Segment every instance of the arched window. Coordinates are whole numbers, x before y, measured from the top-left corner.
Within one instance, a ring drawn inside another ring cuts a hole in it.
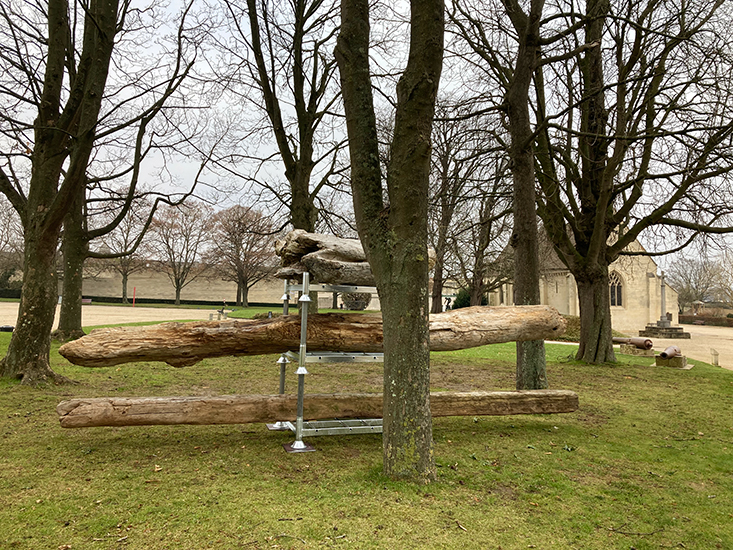
[[[609,276],[610,302],[610,306],[623,306],[622,291],[623,287],[621,279],[619,275],[614,270]]]

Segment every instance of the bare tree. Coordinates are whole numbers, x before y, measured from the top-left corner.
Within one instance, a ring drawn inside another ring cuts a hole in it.
[[[8,146],[3,148],[4,165],[0,169],[0,190],[19,213],[24,229],[24,273],[22,295],[18,319],[6,356],[0,365],[0,375],[21,378],[25,384],[35,384],[50,380],[63,381],[49,366],[50,336],[57,296],[55,266],[56,249],[63,219],[83,183],[92,148],[116,35],[125,25],[130,6],[128,2],[119,4],[117,0],[102,0],[83,6],[74,4],[71,8],[65,0],[49,0],[44,2],[19,3],[4,1],[0,4],[1,33],[0,48],[0,121],[3,139]],[[77,34],[76,19],[83,22],[83,33]]]
[[[733,86],[725,75],[731,72],[731,45],[722,29],[731,22],[726,3],[695,1],[677,5],[650,0],[642,3],[629,0],[586,0],[584,13],[557,1],[548,8],[549,16],[537,22],[535,45],[540,54],[532,68],[530,97],[530,132],[524,146],[534,148],[533,163],[539,185],[538,212],[558,256],[574,276],[578,286],[581,320],[581,341],[577,358],[593,363],[613,361],[608,266],[639,237],[657,243],[659,254],[682,248],[700,233],[730,231],[726,220],[730,213],[730,172],[733,167]],[[473,53],[492,69],[494,81],[506,88],[507,49],[498,28],[489,32],[471,33]],[[465,29],[483,29],[468,13]],[[522,32],[513,18],[513,28],[521,49]]]
[[[384,415],[383,454],[385,475],[428,481],[435,478],[429,392],[428,292],[427,219],[430,166],[430,138],[443,55],[443,3],[439,0],[411,1],[409,58],[398,84],[396,113],[385,187],[381,173],[378,134],[372,92],[369,52],[369,2],[365,0],[341,0],[341,25],[336,52],[340,72],[350,149],[352,186],[357,227],[376,281],[381,303],[384,328]]]
[[[696,301],[710,301],[716,298],[719,292],[728,300],[731,296],[723,290],[732,286],[724,284],[727,264],[725,259],[720,263],[702,256],[700,260],[681,257],[672,262],[666,274],[666,282],[678,293],[678,303],[680,314],[688,308]]]
[[[333,128],[338,123],[339,95],[332,52],[338,30],[337,3],[333,0],[297,0],[282,3],[253,0],[241,3],[224,0],[224,23],[218,34],[214,35],[221,58],[218,64],[212,63],[217,78],[225,87],[229,104],[242,104],[246,111],[260,113],[261,118],[248,125],[230,159],[251,169],[245,176],[235,164],[221,165],[227,172],[243,178],[266,190],[268,195],[275,198],[279,208],[288,208],[288,220],[295,229],[315,231],[320,211],[327,211],[330,200],[328,190],[341,186],[343,167],[338,164],[338,154],[344,143]],[[277,175],[283,168],[287,185],[282,186]],[[277,153],[273,154],[271,146],[274,137]]]
[[[473,103],[450,105],[446,100],[439,104],[433,131],[433,147],[429,227],[431,244],[436,252],[436,263],[433,276],[431,312],[436,313],[442,311],[442,289],[446,277],[457,277],[462,281],[468,281],[477,304],[485,291],[487,250],[496,236],[497,225],[509,214],[511,206],[507,199],[510,188],[497,166],[501,163],[501,150],[486,128],[492,122],[475,113],[476,107]],[[463,269],[452,268],[450,264],[456,264]]]
[[[214,214],[207,261],[220,276],[237,284],[237,306],[249,307],[248,292],[254,285],[273,273],[277,265],[277,259],[274,253],[273,223],[270,218],[250,207],[237,205]]]
[[[205,273],[207,266],[202,261],[202,256],[205,252],[206,243],[208,243],[212,227],[212,209],[201,202],[191,202],[175,206],[166,206],[158,210],[156,218],[151,226],[150,245],[155,249],[160,268],[168,277],[175,290],[175,304],[179,305],[183,288]]]
[[[93,252],[106,267],[118,273],[121,277],[121,291],[122,303],[129,304],[128,291],[128,285],[129,277],[135,273],[145,270],[149,261],[152,250],[148,242],[144,239],[148,220],[146,215],[150,210],[150,203],[145,199],[140,199],[133,206],[128,213],[114,229],[100,238],[101,244]]]

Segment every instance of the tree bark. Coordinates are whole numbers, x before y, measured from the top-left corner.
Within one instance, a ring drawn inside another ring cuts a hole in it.
[[[114,0],[101,0],[90,5],[86,13],[81,53],[78,60],[66,58],[75,54],[67,49],[72,41],[68,17],[68,3],[63,0],[50,0],[47,5],[48,31],[45,72],[38,115],[34,123],[34,138],[31,177],[26,197],[22,196],[14,189],[0,182],[3,191],[19,213],[24,227],[25,260],[22,296],[15,330],[5,357],[0,365],[0,375],[21,378],[24,384],[36,384],[51,380],[58,382],[66,379],[53,373],[49,366],[50,340],[58,292],[55,269],[56,248],[62,223],[83,182],[92,148],[117,29],[118,3]],[[78,63],[70,82],[65,82],[66,66]]]
[[[443,4],[440,0],[411,1],[410,48],[406,68],[397,84],[397,103],[386,185],[388,205],[384,201],[369,63],[369,4],[367,0],[341,0],[341,27],[336,48],[349,141],[354,207],[359,234],[375,277],[381,303],[385,330],[383,466],[386,476],[429,482],[435,478],[429,386],[427,203],[430,165],[430,143],[436,98],[442,66],[444,25]]]
[[[62,402],[57,406],[61,427],[68,428],[111,426],[241,424],[259,422],[296,420],[297,396],[283,395],[233,395],[210,397],[160,397],[138,398],[117,397],[76,399]],[[517,392],[431,392],[431,412],[433,416],[497,416],[502,415],[568,413],[578,409],[578,395],[569,390],[540,390]],[[362,418],[380,418],[383,410],[382,396],[378,394],[310,394],[304,398],[304,416],[307,420]]]
[[[523,12],[518,2],[506,0],[507,12],[519,36],[520,44],[513,76],[505,98],[511,138],[510,153],[512,174],[514,183],[514,230],[510,241],[515,250],[514,289],[515,293],[514,302],[518,305],[540,304],[538,241],[535,187],[534,156],[532,144],[532,132],[529,109],[529,88],[541,54],[539,28],[544,0],[532,0],[528,16]],[[538,389],[547,388],[544,341],[517,342],[516,389]]]
[[[188,366],[208,357],[278,353],[298,349],[300,342],[300,318],[291,315],[265,319],[243,320],[201,321],[185,323],[174,322],[142,327],[116,327],[97,329],[81,339],[64,344],[58,351],[71,362],[83,366],[98,367],[138,361],[164,361],[174,366]],[[526,306],[522,307],[479,307],[461,308],[432,316],[430,320],[430,351],[449,351],[505,342],[557,337],[565,331],[565,321],[556,309],[547,306]],[[309,316],[307,328],[308,349],[312,351],[380,352],[384,349],[382,320],[379,314],[328,313]]]
[[[80,186],[71,206],[64,220],[64,233],[62,243],[63,269],[63,288],[58,327],[52,336],[60,341],[78,339],[85,334],[82,328],[82,301],[83,271],[84,263],[87,257],[88,243],[84,226],[85,219],[83,210],[86,197],[86,186]]]
[[[25,233],[24,276],[18,317],[5,358],[0,364],[0,376],[22,379],[23,384],[34,385],[50,382],[60,383],[68,380],[64,377],[57,374],[50,368],[50,338],[58,295],[58,286],[55,263],[58,234],[39,233],[27,229]]]
[[[608,269],[600,269],[594,276],[587,274],[575,274],[580,308],[581,337],[576,359],[591,363],[603,363],[616,361],[613,345],[613,341],[611,321]]]

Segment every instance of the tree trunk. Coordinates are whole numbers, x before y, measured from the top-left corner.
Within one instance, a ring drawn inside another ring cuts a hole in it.
[[[387,476],[429,482],[435,478],[429,388],[429,374],[427,204],[428,199],[432,124],[442,65],[444,24],[443,19],[444,4],[439,0],[411,0],[410,45],[407,65],[397,85],[397,104],[386,186],[388,206],[384,200],[369,62],[369,0],[341,0],[341,27],[335,52],[340,74],[350,151],[352,188],[357,227],[376,281],[381,303],[384,326],[384,404],[383,469]]]
[[[443,271],[440,259],[440,252],[436,250],[438,257],[434,270],[432,291],[431,296],[431,306],[430,313],[441,313],[443,310],[443,300],[442,296],[443,288]]]
[[[310,232],[315,231],[316,222],[318,217],[318,212],[310,193],[310,178],[312,170],[310,158],[301,158],[296,167],[293,174],[286,173],[290,183],[292,192],[292,198],[290,207],[291,221],[294,229],[300,229]],[[307,146],[303,142],[301,146]]]
[[[577,284],[580,309],[581,337],[576,359],[591,363],[616,362],[615,354],[613,349],[608,272],[607,266],[602,272],[595,275],[595,277],[578,274],[574,274]]]
[[[86,196],[86,186],[81,186],[65,218],[62,244],[63,268],[64,277],[63,282],[62,301],[60,309],[58,327],[52,337],[62,341],[80,338],[85,334],[82,328],[82,302],[83,268],[87,255],[88,243],[85,236],[83,207]]]
[[[535,180],[531,125],[529,109],[529,88],[535,68],[540,57],[539,26],[544,0],[532,0],[529,15],[507,9],[520,38],[520,44],[512,81],[507,92],[506,101],[511,139],[510,152],[512,174],[514,183],[514,230],[510,241],[515,250],[514,288],[515,294],[514,301],[516,305],[540,304],[537,217],[535,203]],[[547,388],[544,341],[517,342],[516,389],[540,389]]]
[[[25,240],[23,283],[18,318],[5,358],[0,363],[0,376],[21,379],[23,384],[36,385],[48,382],[60,383],[68,380],[52,371],[49,363],[50,347],[50,338],[58,295],[58,285],[55,266],[57,234],[55,239],[53,234],[36,235],[31,228],[26,230]]]
[[[121,274],[122,278],[122,302],[123,304],[127,304],[129,303],[128,296],[128,274],[126,271]]]
[[[249,288],[246,283],[242,284],[241,291],[241,303],[242,307],[249,307],[248,296]]]
[[[181,288],[177,286],[176,288],[175,286],[175,299],[174,304],[176,305],[180,305],[181,301]]]
[[[241,280],[238,280],[237,283],[236,306],[242,307],[242,284]]]

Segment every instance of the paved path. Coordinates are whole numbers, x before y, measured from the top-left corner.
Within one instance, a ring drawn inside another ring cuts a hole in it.
[[[187,309],[165,308],[105,306],[92,304],[82,306],[82,321],[84,326],[89,326],[148,321],[199,320],[208,320],[210,314],[215,312],[217,308],[205,309]],[[691,335],[691,340],[670,340],[654,339],[654,349],[659,352],[671,345],[677,345],[687,357],[712,363],[711,348],[719,353],[719,364],[726,369],[733,370],[733,328],[708,326],[682,325]],[[0,325],[15,325],[17,319],[18,303],[0,302]],[[58,320],[58,308],[55,325]]]
[[[216,309],[213,305],[211,309],[186,309],[174,308],[130,307],[98,305],[82,305],[82,326],[92,326],[136,322],[184,320],[208,320],[211,313],[215,313]],[[0,325],[16,325],[19,304],[11,302],[0,302]],[[56,317],[54,323],[54,328],[56,328],[58,321],[59,308],[57,305]]]

